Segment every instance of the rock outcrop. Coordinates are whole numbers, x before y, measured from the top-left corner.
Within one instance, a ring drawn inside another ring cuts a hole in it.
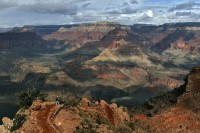
[[[188,76],[187,75],[186,86],[185,91],[186,91],[182,96],[178,98],[178,102],[177,105],[182,107],[187,108],[191,110],[199,110],[200,108],[200,103],[199,105],[200,101],[200,67],[194,67]]]
[[[117,23],[107,22],[98,22],[98,23],[91,24],[93,23],[86,24],[82,24],[78,26],[74,26],[69,28],[62,27],[57,31],[52,33],[52,34],[44,36],[44,39],[49,40],[55,39],[60,41],[64,41],[64,44],[70,44],[74,46],[78,46],[83,45],[89,42],[98,41],[104,37],[108,32],[120,26],[121,25]]]
[[[29,113],[25,122],[22,127],[18,130],[15,132],[18,133],[24,132],[26,133],[30,132],[35,133],[72,133],[76,131],[76,130],[85,129],[91,128],[84,122],[93,122],[89,124],[94,125],[92,126],[99,125],[97,129],[96,130],[102,131],[105,127],[106,129],[104,130],[108,130],[106,124],[102,124],[103,120],[109,124],[114,125],[112,126],[117,126],[130,121],[130,117],[128,113],[123,110],[123,108],[118,108],[116,104],[112,104],[110,105],[104,101],[102,100],[101,99],[101,104],[97,103],[95,104],[91,104],[89,107],[87,103],[88,99],[84,98],[82,100],[82,104],[76,107],[66,108],[63,107],[63,105],[57,105],[56,106],[54,102],[47,102],[35,101],[29,109]]]
[[[10,133],[10,130],[13,125],[13,121],[10,119],[6,117],[2,118],[3,125],[0,126],[0,132],[3,133]]]
[[[133,119],[137,124],[142,125],[139,130],[142,128],[147,131],[160,133],[161,132],[171,133],[180,132],[199,132],[200,130],[200,121],[199,123],[200,115],[200,99],[199,91],[200,92],[199,84],[200,78],[200,67],[195,67],[195,69],[194,67],[188,76],[187,76],[185,84],[176,90],[181,95],[177,97],[177,102],[173,102],[175,103],[173,105],[166,108],[161,113],[156,115],[152,117],[148,117],[144,115],[135,115]],[[149,107],[149,112],[151,112],[152,108],[157,105],[155,105],[148,103]],[[167,95],[163,95],[163,100],[164,98]],[[161,99],[157,99],[157,100],[161,100],[162,98]]]

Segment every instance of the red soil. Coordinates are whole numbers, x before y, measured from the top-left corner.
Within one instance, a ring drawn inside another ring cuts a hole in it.
[[[37,118],[37,124],[43,131],[43,133],[54,133],[54,128],[49,125],[48,120],[50,114],[50,110],[55,106],[53,105],[46,108],[46,109],[38,113]]]

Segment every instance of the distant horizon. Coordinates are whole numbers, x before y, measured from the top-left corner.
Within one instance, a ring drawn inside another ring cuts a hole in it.
[[[75,25],[88,24],[94,24],[100,22],[111,22],[113,21],[98,21],[94,22],[86,22],[78,23],[64,24],[49,24],[47,25],[43,24],[39,25],[41,24],[37,25],[24,25],[16,27],[9,27],[3,28],[5,27],[0,27],[2,29],[8,29],[19,28],[31,26],[37,26],[35,27],[40,26],[63,26],[67,25],[65,26],[70,25],[68,26],[73,25],[71,26]],[[115,23],[119,23],[121,25],[129,26],[138,25],[142,25],[157,26],[161,26],[167,24],[182,24],[186,23],[184,24],[189,23],[199,23],[200,25],[200,22],[193,22],[189,21],[191,22],[187,21],[189,22],[177,22],[165,23],[156,25],[156,24],[141,23],[135,23],[131,25],[130,23],[130,25],[122,24],[118,22],[114,22]]]

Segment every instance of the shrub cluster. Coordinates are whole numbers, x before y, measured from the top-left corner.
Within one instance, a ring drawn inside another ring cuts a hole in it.
[[[28,89],[19,93],[17,93],[17,95],[19,102],[20,107],[24,107],[27,108],[31,106],[34,100],[38,99],[39,100],[45,101],[45,99],[47,96],[47,94],[39,92],[41,91],[35,88],[31,88],[29,89]]]
[[[16,114],[14,119],[13,122],[13,126],[11,128],[11,132],[12,132],[20,128],[20,126],[21,128],[23,124],[26,120],[26,115],[22,114],[24,115],[18,114]]]

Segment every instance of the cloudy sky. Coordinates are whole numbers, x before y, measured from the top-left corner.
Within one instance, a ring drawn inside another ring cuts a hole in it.
[[[138,23],[153,24],[159,24],[175,22],[200,22],[200,0],[0,0],[0,27],[13,27],[27,25],[39,25],[62,24],[68,24],[88,22],[105,21],[109,21],[118,22],[122,24],[126,24],[130,25]]]

